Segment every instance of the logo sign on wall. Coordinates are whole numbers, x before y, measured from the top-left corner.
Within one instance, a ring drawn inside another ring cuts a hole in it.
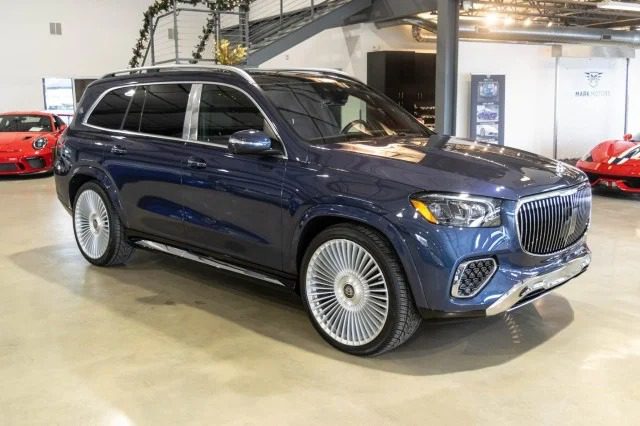
[[[611,91],[609,90],[598,88],[605,72],[595,71],[588,71],[584,73],[589,88],[584,90],[575,90],[575,97],[606,97],[611,96]]]
[[[471,82],[470,134],[470,138],[480,141],[504,145],[504,124],[505,90],[505,75],[471,75]]]

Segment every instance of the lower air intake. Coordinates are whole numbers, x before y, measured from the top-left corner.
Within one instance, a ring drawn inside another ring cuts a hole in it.
[[[488,282],[497,270],[497,264],[493,258],[487,258],[483,259],[478,259],[461,263],[457,269],[455,275],[451,293],[454,298],[469,298],[475,296]]]

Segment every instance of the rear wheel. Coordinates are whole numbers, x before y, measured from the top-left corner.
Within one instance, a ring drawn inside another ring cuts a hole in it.
[[[355,355],[376,355],[397,347],[409,338],[418,329],[421,319],[416,309],[399,260],[387,241],[377,232],[363,226],[345,225],[336,225],[320,233],[311,243],[304,258],[301,274],[302,296],[313,324],[324,339],[339,349]]]
[[[73,217],[74,231],[77,244],[82,254],[90,263],[100,266],[111,266],[125,263],[131,255],[134,249],[126,240],[120,220],[103,188],[95,182],[88,182],[80,188],[74,202]]]

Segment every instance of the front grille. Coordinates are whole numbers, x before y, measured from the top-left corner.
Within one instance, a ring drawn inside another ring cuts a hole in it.
[[[517,212],[517,225],[520,242],[523,249],[528,253],[543,255],[555,253],[573,245],[584,235],[589,225],[591,209],[591,189],[587,184],[572,189],[526,198],[522,201]]]
[[[14,171],[18,170],[17,165],[14,163],[0,163],[0,172],[7,172]]]

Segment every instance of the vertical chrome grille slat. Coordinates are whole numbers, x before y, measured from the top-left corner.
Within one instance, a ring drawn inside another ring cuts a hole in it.
[[[521,246],[528,253],[543,255],[555,253],[573,245],[584,235],[589,225],[591,208],[591,189],[589,185],[583,185],[573,189],[534,196],[529,200],[525,199],[520,202],[516,215],[517,219],[517,230]]]

